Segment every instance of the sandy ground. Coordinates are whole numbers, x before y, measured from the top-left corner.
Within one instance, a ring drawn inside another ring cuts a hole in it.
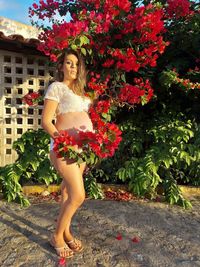
[[[186,267],[193,267],[200,266],[200,199],[196,198],[192,200],[193,206],[193,210],[184,210],[177,206],[170,206],[164,203],[155,202],[140,200],[132,200],[128,202],[124,202],[103,200],[86,200],[82,207],[78,211],[73,219],[72,230],[75,236],[79,237],[83,242],[85,247],[83,252],[77,254],[62,266],[99,267],[171,267],[175,266]],[[22,209],[16,204],[8,204],[0,200],[0,267],[6,267],[10,266],[15,267],[33,267],[59,266],[59,260],[54,251],[49,245],[48,240],[50,234],[53,230],[55,225],[55,219],[58,213],[59,205],[54,201],[45,202],[32,204],[29,208]],[[135,237],[139,239],[139,242],[133,242]],[[116,239],[121,236],[121,240]]]

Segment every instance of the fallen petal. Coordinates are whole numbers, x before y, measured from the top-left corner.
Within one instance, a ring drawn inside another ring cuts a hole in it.
[[[59,261],[59,265],[63,266],[64,264],[65,266],[66,262],[65,258],[60,258]]]
[[[122,235],[120,234],[118,234],[116,238],[118,240],[122,240]]]
[[[140,242],[140,241],[139,237],[134,237],[132,240],[132,242],[136,243]]]

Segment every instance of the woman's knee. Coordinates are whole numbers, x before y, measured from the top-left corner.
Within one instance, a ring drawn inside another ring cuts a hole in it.
[[[61,192],[67,192],[67,189],[65,184],[63,180],[61,183],[61,187],[60,188]]]
[[[75,194],[69,194],[69,200],[71,204],[78,207],[79,206],[84,202],[85,198],[85,191],[80,191],[82,192],[78,192]]]
[[[61,201],[63,202],[67,200],[68,196],[68,194],[67,189],[65,185],[64,186],[62,182],[61,187]]]

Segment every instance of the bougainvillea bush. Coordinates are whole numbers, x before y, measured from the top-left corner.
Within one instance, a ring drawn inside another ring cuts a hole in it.
[[[136,105],[133,112],[125,108],[118,113],[117,120],[118,124],[123,132],[123,140],[117,152],[113,158],[103,162],[95,174],[105,182],[109,182],[111,177],[116,182],[122,181],[129,184],[130,188],[136,193],[140,195],[149,194],[155,197],[157,185],[163,184],[165,198],[171,203],[179,203],[186,207],[191,204],[185,201],[178,186],[180,184],[200,185],[200,146],[199,137],[200,125],[199,116],[200,108],[199,103],[200,99],[199,88],[200,74],[199,67],[200,49],[199,51],[200,37],[200,15],[198,10],[199,6],[195,3],[191,3],[184,5],[185,1],[177,1],[182,10],[180,16],[176,1],[170,1],[168,7],[171,11],[170,19],[165,19],[165,24],[166,30],[163,38],[171,43],[162,55],[157,61],[157,66],[151,71],[152,83],[154,90],[154,97],[151,102],[143,107]],[[166,0],[161,2],[166,5]],[[101,173],[101,177],[97,174]]]
[[[34,18],[33,23],[37,25],[39,20],[49,19],[51,27],[45,27],[43,23],[39,24],[43,31],[42,31],[39,37],[41,41],[37,48],[49,57],[51,61],[56,62],[58,57],[65,49],[69,47],[82,53],[85,58],[89,72],[88,74],[87,93],[91,98],[99,100],[91,108],[89,112],[95,129],[95,133],[80,133],[82,143],[77,144],[75,140],[62,133],[62,137],[56,138],[54,149],[59,156],[63,156],[69,154],[63,143],[70,145],[68,146],[77,145],[83,148],[85,143],[88,149],[83,149],[82,157],[90,149],[94,152],[97,157],[104,158],[113,156],[121,140],[121,132],[115,124],[110,121],[111,117],[109,113],[115,113],[116,107],[120,107],[126,105],[132,107],[137,104],[145,104],[149,102],[153,95],[153,90],[149,76],[149,70],[156,66],[157,59],[162,54],[169,43],[163,40],[163,35],[165,31],[164,22],[164,11],[161,4],[151,4],[138,6],[127,0],[122,2],[116,1],[84,1],[39,1],[39,3],[34,3],[30,11],[30,16]],[[64,19],[59,21],[53,18],[59,14],[63,19],[69,12],[72,18],[69,22]],[[127,80],[126,75],[128,72],[133,74],[131,79]]]

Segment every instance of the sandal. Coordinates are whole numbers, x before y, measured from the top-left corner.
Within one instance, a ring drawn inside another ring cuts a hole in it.
[[[80,240],[79,240],[75,238],[73,240],[66,242],[69,248],[74,252],[81,252],[83,250],[83,246]]]
[[[73,253],[74,254],[72,250],[65,244],[65,246],[61,247],[55,247],[55,246],[52,241],[50,241],[50,245],[56,250],[57,255],[61,257],[61,255],[60,255],[62,251],[66,251],[67,252],[67,256],[65,256],[65,258],[69,258],[73,257]]]

